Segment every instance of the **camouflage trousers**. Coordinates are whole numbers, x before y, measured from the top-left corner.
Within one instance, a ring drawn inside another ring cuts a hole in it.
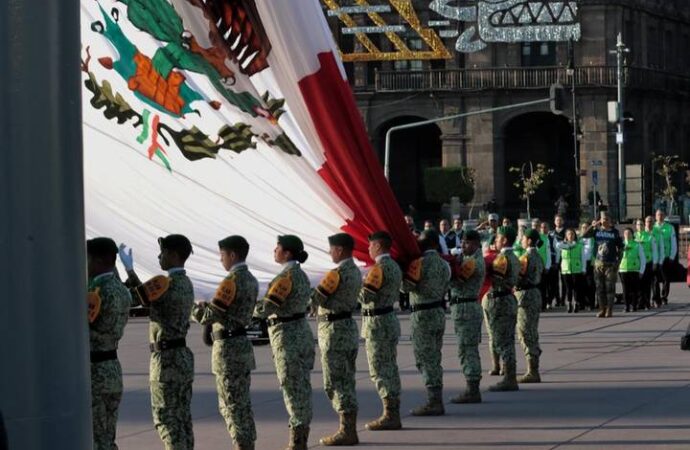
[[[540,289],[529,289],[529,290],[517,292],[516,296],[518,304],[517,319],[517,332],[520,343],[527,358],[538,358],[542,352],[539,345],[539,334],[538,330],[539,320],[542,304],[542,299]]]
[[[192,382],[181,382],[183,383],[151,381],[151,402],[154,425],[167,450],[190,450],[194,448],[194,439],[191,412]]]
[[[499,355],[504,364],[508,366],[514,366],[516,361],[515,348],[515,332],[517,317],[517,302],[515,298],[512,294],[497,298],[492,298],[487,294],[482,302],[487,322],[487,327],[490,333],[490,347],[493,352]]]
[[[397,362],[397,345],[399,340],[400,330],[399,322],[394,312],[380,316],[363,318],[362,335],[365,339],[365,348],[367,356],[370,378],[374,384],[381,399],[399,399],[401,391],[401,385]]]
[[[324,390],[331,403],[334,410],[340,413],[356,413],[358,409],[356,393],[356,361],[359,345],[359,337],[356,323],[352,318],[333,322],[320,322],[318,328],[318,340],[320,349],[323,374]]]
[[[618,266],[614,263],[606,263],[599,261],[595,261],[594,274],[597,301],[600,309],[608,308],[612,308],[615,300],[615,293],[618,274]]]
[[[482,312],[482,308],[477,301],[473,302],[456,304],[451,305],[451,317],[454,323],[454,328],[458,343],[458,354],[462,371],[467,382],[481,381],[481,363],[479,351],[479,345],[481,341]]]
[[[91,379],[93,446],[94,450],[118,450],[115,441],[119,406],[122,396],[122,380],[121,367],[118,360],[112,360],[91,364]]]
[[[289,416],[289,426],[293,429],[300,426],[309,426],[312,418],[312,390],[310,378],[310,374],[314,364],[315,354],[313,334],[306,320],[296,321],[277,325],[269,328],[269,334],[277,376],[283,395],[284,403]]]
[[[443,386],[443,369],[441,364],[442,356],[443,337],[445,330],[445,312],[441,307],[432,309],[413,312],[411,316],[411,336],[416,364],[417,368],[422,375],[424,385],[428,388],[439,388]]]

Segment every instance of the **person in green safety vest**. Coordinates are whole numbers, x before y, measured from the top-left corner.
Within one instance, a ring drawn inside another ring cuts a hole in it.
[[[622,257],[619,266],[619,276],[622,286],[626,312],[637,311],[640,293],[640,281],[644,273],[646,262],[645,253],[641,244],[636,241],[632,228],[628,227],[624,229],[624,246],[622,252]]]
[[[657,241],[660,242],[659,265],[656,276],[654,291],[654,297],[657,307],[663,304],[668,304],[668,298],[672,273],[673,263],[677,255],[677,241],[675,229],[672,224],[668,223],[665,219],[664,211],[656,210],[656,221],[654,228],[657,234]]]
[[[654,224],[654,217],[648,216],[643,220],[639,218],[636,222],[636,226],[635,239],[642,247],[645,254],[646,263],[640,284],[640,302],[637,309],[651,309],[651,293],[654,274],[657,270],[659,259],[658,245],[655,232],[653,228]]]
[[[589,310],[594,309],[598,307],[596,300],[596,288],[594,278],[594,266],[595,252],[593,251],[594,247],[594,242],[593,238],[582,237],[590,225],[586,223],[582,223],[580,226],[580,230],[579,237],[583,244],[589,246],[590,250],[590,255],[586,262],[584,275],[583,294],[584,298],[583,300]]]
[[[542,260],[544,271],[539,284],[539,288],[542,300],[542,311],[546,311],[547,305],[545,299],[548,298],[547,287],[548,289],[547,274],[551,267],[551,260],[550,241],[548,235],[548,224],[546,224],[546,234],[542,233],[542,222],[537,217],[531,220],[531,228],[540,234],[541,245],[537,247],[538,254]]]
[[[566,296],[568,304],[568,313],[575,313],[584,308],[585,298],[584,288],[586,282],[585,277],[587,260],[589,260],[591,251],[591,243],[587,240],[578,239],[574,229],[567,229],[565,233],[565,240],[556,243],[556,248],[559,250],[561,271],[566,287]]]

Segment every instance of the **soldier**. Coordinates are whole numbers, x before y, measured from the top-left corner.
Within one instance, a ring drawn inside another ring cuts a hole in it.
[[[424,230],[418,240],[419,246],[423,253],[422,257],[411,263],[404,277],[402,289],[411,294],[411,336],[416,365],[422,376],[427,392],[428,399],[426,404],[412,410],[412,416],[436,416],[444,414],[443,395],[443,370],[441,365],[443,337],[445,329],[445,314],[443,298],[447,291],[450,279],[450,268],[447,262],[442,259],[439,253],[439,234],[433,230]]]
[[[515,331],[517,315],[517,302],[512,290],[516,286],[520,270],[520,263],[512,250],[516,237],[516,231],[510,227],[500,227],[497,231],[495,242],[496,249],[499,253],[493,261],[488,274],[491,278],[491,287],[489,291],[484,297],[482,303],[490,330],[492,352],[495,358],[494,370],[499,356],[502,363],[501,369],[504,376],[503,380],[497,384],[490,387],[489,391],[515,391],[519,389],[516,378],[515,343]]]
[[[362,308],[362,327],[361,334],[365,341],[370,377],[376,387],[383,404],[383,414],[377,419],[366,424],[368,430],[396,430],[402,427],[400,419],[400,398],[401,388],[397,362],[397,345],[400,334],[400,324],[392,306],[398,297],[402,279],[402,273],[398,265],[390,256],[389,252],[392,245],[392,237],[386,231],[378,231],[369,235],[369,255],[376,262],[366,276],[359,298]]]
[[[320,444],[325,446],[352,445],[358,444],[356,421],[358,409],[355,387],[356,365],[359,343],[358,329],[352,314],[357,305],[357,297],[362,286],[361,272],[354,262],[352,255],[355,243],[350,234],[340,233],[329,237],[329,253],[332,259],[338,266],[325,275],[318,287],[312,291],[312,302],[317,307],[318,337],[323,371],[324,389],[335,411],[339,414],[340,426],[335,434],[320,439]]]
[[[313,368],[315,355],[313,334],[305,318],[311,291],[309,280],[300,265],[307,260],[308,255],[300,238],[293,235],[278,236],[274,257],[275,261],[283,266],[282,270],[269,284],[267,293],[256,305],[254,316],[261,319],[268,319],[270,341],[276,371],[289,417],[290,437],[288,450],[306,450],[312,413],[310,372]]]
[[[528,250],[520,259],[520,273],[515,295],[518,303],[517,320],[517,333],[527,361],[527,372],[517,379],[519,383],[537,383],[541,382],[539,371],[539,360],[541,352],[539,345],[538,325],[540,312],[542,308],[542,301],[539,286],[544,269],[543,262],[536,247],[544,245],[540,234],[535,230],[529,230],[522,236],[522,247]]]
[[[481,378],[481,362],[478,348],[481,341],[482,309],[478,298],[485,274],[485,263],[482,254],[479,233],[473,230],[469,230],[465,233],[462,243],[462,255],[458,257],[455,265],[456,269],[451,282],[451,291],[450,304],[452,317],[458,342],[458,354],[462,370],[466,380],[467,387],[464,393],[450,400],[454,403],[481,403],[481,397],[479,386]]]
[[[654,225],[655,236],[661,250],[659,254],[659,265],[654,290],[654,297],[657,306],[668,303],[668,298],[673,269],[673,263],[677,254],[677,242],[675,229],[673,225],[665,221],[665,214],[660,210],[656,210],[656,222]]]
[[[602,212],[600,220],[593,223],[583,236],[584,238],[593,237],[596,250],[596,258],[594,266],[594,273],[596,289],[596,295],[600,310],[597,317],[601,318],[606,317],[612,317],[612,313],[615,295],[615,290],[618,272],[619,256],[623,246],[623,242],[617,229],[613,227],[610,217],[607,212]]]
[[[241,236],[230,236],[218,242],[222,266],[228,273],[217,289],[211,302],[199,302],[192,309],[192,319],[203,325],[212,324],[212,371],[215,376],[218,396],[219,410],[225,421],[228,430],[234,442],[236,450],[253,450],[256,434],[250,395],[251,371],[256,368],[252,345],[246,336],[246,327],[250,324],[258,293],[258,283],[245,262],[249,249],[249,243]]]
[[[136,302],[150,308],[149,345],[151,353],[150,364],[150,382],[152,415],[155,427],[167,450],[194,449],[194,439],[191,412],[192,384],[194,373],[194,355],[186,345],[186,337],[190,324],[190,316],[194,301],[193,285],[184,268],[185,263],[192,251],[192,245],[187,237],[176,234],[157,239],[161,251],[158,257],[161,269],[167,271],[168,277],[158,276],[143,284],[133,269],[134,263],[131,250],[122,243],[120,247],[120,258],[127,271],[128,278],[125,284],[129,287]]]
[[[94,450],[114,450],[118,448],[115,442],[118,410],[123,390],[121,366],[117,356],[117,348],[127,322],[131,299],[129,292],[115,276],[115,264],[118,250],[114,240],[103,237],[87,240],[88,291],[87,298],[90,346],[93,446]]]

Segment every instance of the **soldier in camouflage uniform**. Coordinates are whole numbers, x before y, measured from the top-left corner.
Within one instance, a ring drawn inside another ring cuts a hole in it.
[[[499,253],[494,260],[488,274],[491,278],[491,288],[484,298],[482,303],[493,340],[493,349],[501,358],[504,379],[497,384],[490,387],[489,391],[514,391],[519,389],[516,378],[515,341],[515,331],[517,315],[517,301],[512,292],[517,283],[520,269],[520,263],[514,254],[512,248],[516,238],[516,231],[511,227],[499,227],[495,241],[496,249]]]
[[[362,286],[362,276],[352,257],[355,241],[349,234],[339,233],[328,238],[330,248],[329,253],[332,259],[338,266],[326,274],[318,286],[312,293],[312,302],[317,309],[318,325],[318,336],[323,371],[324,389],[340,419],[340,426],[337,432],[320,440],[321,445],[329,446],[358,444],[356,421],[358,406],[355,389],[356,361],[359,343],[358,328],[351,314],[357,305],[357,297]]]
[[[451,293],[450,297],[451,313],[458,342],[458,354],[462,370],[466,380],[467,388],[464,393],[450,400],[454,403],[481,403],[481,397],[479,386],[481,378],[481,364],[479,350],[479,345],[481,341],[481,328],[483,317],[482,309],[478,299],[485,275],[485,264],[481,248],[479,233],[474,230],[468,230],[464,235],[462,243],[462,254],[457,256],[457,260],[454,265],[455,269],[451,283]]]
[[[108,238],[97,238],[87,241],[88,287],[87,298],[90,346],[93,446],[94,450],[117,450],[115,442],[118,411],[123,389],[121,367],[117,357],[117,348],[127,322],[131,299],[129,292],[115,276],[115,262],[118,250],[115,242]]]
[[[315,354],[313,334],[305,318],[311,291],[309,280],[299,265],[309,257],[300,238],[293,235],[279,236],[274,256],[276,262],[283,265],[283,269],[270,283],[266,295],[257,303],[254,313],[255,318],[268,319],[270,341],[277,375],[283,394],[284,402],[289,416],[290,436],[289,450],[306,450],[312,413],[310,372],[313,368]]]
[[[418,239],[419,246],[424,255],[411,263],[403,278],[402,291],[410,293],[411,307],[411,335],[416,365],[422,376],[427,392],[427,403],[412,410],[412,416],[436,416],[445,414],[442,393],[443,387],[442,348],[445,325],[445,314],[443,298],[447,291],[450,279],[450,268],[447,262],[442,259],[439,253],[439,234],[433,230],[424,230]]]
[[[363,287],[359,295],[359,301],[362,306],[362,336],[365,340],[370,376],[375,385],[383,404],[384,411],[381,417],[364,425],[370,430],[396,430],[402,427],[400,419],[400,400],[401,386],[397,363],[397,345],[400,334],[400,324],[392,306],[398,300],[402,277],[402,273],[398,265],[390,256],[389,252],[392,245],[392,238],[386,231],[379,231],[369,235],[369,255],[376,263],[366,275]]]
[[[154,425],[167,450],[186,450],[194,448],[194,439],[191,412],[192,384],[194,373],[194,360],[192,352],[186,345],[186,337],[190,324],[189,320],[194,301],[194,292],[191,280],[187,277],[184,265],[192,251],[190,240],[183,235],[175,234],[157,240],[160,247],[159,261],[161,269],[167,271],[168,277],[157,276],[145,283],[141,282],[133,269],[133,261],[131,253],[124,244],[120,246],[120,259],[127,270],[128,278],[125,284],[129,287],[136,302],[150,308],[149,345],[151,351],[150,372],[151,406]]]
[[[252,345],[246,336],[246,327],[250,324],[258,293],[258,283],[245,262],[249,249],[247,241],[242,236],[231,236],[219,241],[221,261],[228,274],[218,287],[211,303],[201,302],[194,306],[191,317],[201,325],[212,324],[212,371],[215,376],[220,410],[237,450],[253,450],[256,434],[250,395],[251,371],[256,368]]]
[[[543,260],[536,247],[544,244],[539,232],[533,229],[526,232],[522,238],[522,247],[528,250],[520,259],[520,274],[515,295],[518,303],[517,324],[517,331],[519,339],[526,357],[528,369],[524,375],[518,378],[519,383],[537,383],[541,381],[539,371],[539,359],[541,352],[539,345],[538,323],[542,305],[541,291],[539,287],[544,269]]]

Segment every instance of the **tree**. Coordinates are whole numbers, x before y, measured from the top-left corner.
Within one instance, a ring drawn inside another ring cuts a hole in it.
[[[688,168],[688,164],[680,159],[679,155],[655,155],[653,159],[653,167],[656,167],[656,173],[664,178],[665,184],[664,188],[661,192],[664,198],[667,202],[667,215],[673,215],[674,205],[677,189],[673,184],[673,178],[674,174]]]
[[[545,165],[540,163],[534,167],[533,163],[530,161],[519,167],[510,167],[509,172],[518,174],[518,180],[512,184],[521,191],[520,198],[526,201],[527,213],[527,220],[531,219],[530,203],[530,199],[536,192],[539,187],[544,183],[546,176],[553,173],[553,169],[549,168]]]

